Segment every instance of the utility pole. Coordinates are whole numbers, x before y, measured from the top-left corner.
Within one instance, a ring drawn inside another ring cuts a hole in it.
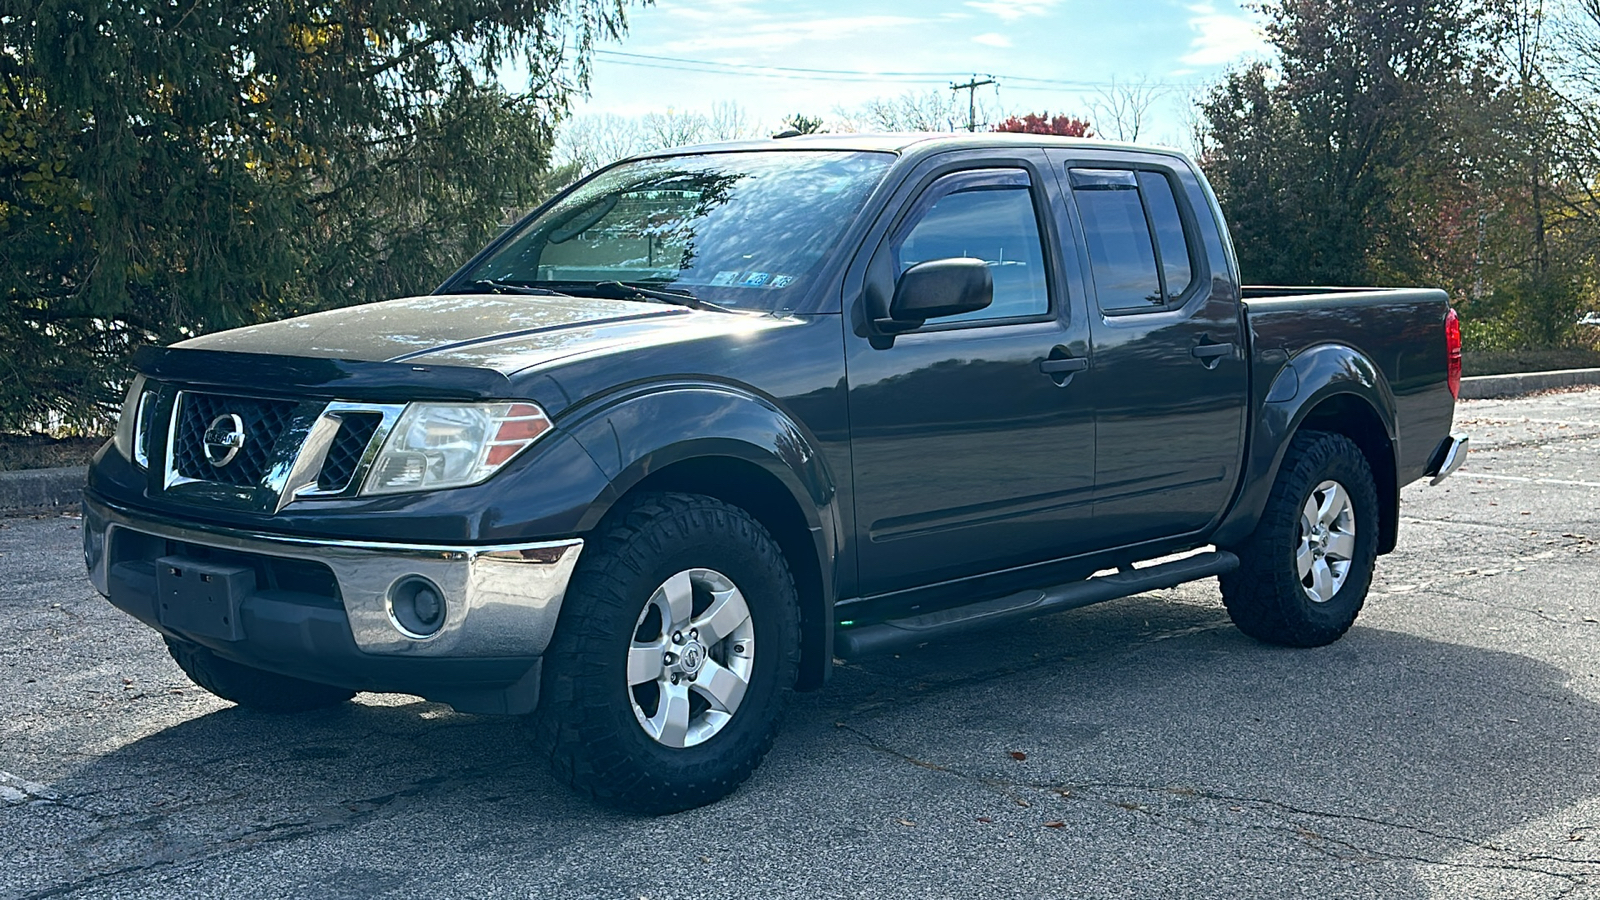
[[[951,83],[951,91],[967,90],[969,94],[969,112],[967,130],[974,133],[976,129],[975,108],[975,92],[978,87],[998,84],[992,76],[986,76],[981,80],[975,75],[970,82],[962,84]]]

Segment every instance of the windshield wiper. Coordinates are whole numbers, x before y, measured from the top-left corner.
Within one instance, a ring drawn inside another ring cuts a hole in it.
[[[453,294],[466,293],[501,293],[544,296],[562,296],[560,292],[544,288],[514,282],[491,279],[479,279],[460,283],[445,292]]]
[[[691,308],[700,308],[702,301],[691,293],[684,291],[672,291],[653,288],[637,284],[617,281],[606,281],[594,283],[595,294],[615,299],[630,299],[642,297]]]
[[[595,282],[592,286],[595,296],[626,300],[643,298],[699,310],[710,310],[719,312],[739,314],[740,311],[726,307],[701,299],[689,292],[680,290],[668,290],[648,287],[634,283],[628,283],[616,281]]]

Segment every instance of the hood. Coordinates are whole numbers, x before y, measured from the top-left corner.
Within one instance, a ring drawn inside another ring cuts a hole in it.
[[[654,303],[578,297],[503,295],[430,295],[344,308],[202,336],[173,345],[183,349],[370,362],[396,362],[491,369],[507,375],[569,357],[633,344],[666,342],[773,327],[780,319],[699,311]]]

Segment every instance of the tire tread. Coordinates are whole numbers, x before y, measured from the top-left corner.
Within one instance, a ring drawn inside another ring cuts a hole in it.
[[[1257,527],[1244,543],[1233,549],[1241,561],[1240,569],[1219,578],[1225,607],[1236,626],[1247,635],[1267,643],[1295,647],[1318,647],[1337,641],[1352,626],[1364,603],[1376,560],[1377,496],[1373,477],[1360,448],[1345,435],[1318,431],[1301,431],[1291,441]],[[1340,481],[1351,493],[1357,516],[1357,548],[1352,571],[1325,611],[1314,615],[1297,577],[1284,564],[1285,535],[1296,535],[1303,500],[1332,468],[1349,467],[1357,477],[1344,476]]]

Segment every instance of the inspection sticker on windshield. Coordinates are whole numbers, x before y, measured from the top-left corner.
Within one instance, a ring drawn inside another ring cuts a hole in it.
[[[769,285],[771,288],[782,288],[787,286],[795,280],[794,276],[788,275],[780,274],[773,277]]]
[[[741,284],[745,286],[760,286],[765,284],[768,280],[770,274],[763,272],[752,272],[747,273]]]
[[[712,285],[732,285],[736,283],[740,274],[738,270],[718,271],[709,283]]]

